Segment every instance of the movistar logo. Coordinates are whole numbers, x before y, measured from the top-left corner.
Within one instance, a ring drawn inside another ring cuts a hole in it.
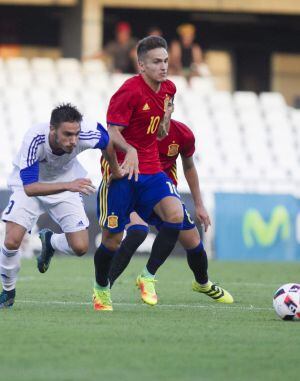
[[[254,246],[255,242],[262,246],[271,246],[275,241],[279,233],[282,241],[285,241],[289,239],[291,234],[291,224],[289,214],[286,208],[281,205],[277,205],[273,210],[269,222],[265,222],[258,210],[254,209],[249,209],[246,213],[244,217],[243,226],[243,236],[245,245],[249,248]]]

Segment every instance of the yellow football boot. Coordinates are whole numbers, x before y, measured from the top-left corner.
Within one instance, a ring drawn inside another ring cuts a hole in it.
[[[140,289],[141,293],[141,297],[144,302],[149,305],[153,306],[157,304],[158,300],[158,298],[155,290],[154,283],[157,281],[153,278],[149,278],[139,275],[136,280],[136,284],[139,289]]]
[[[230,304],[234,302],[234,300],[232,296],[229,292],[217,285],[212,283],[211,281],[208,281],[207,285],[203,286],[196,281],[193,281],[192,286],[192,290],[198,292],[203,293],[215,300],[216,302]]]

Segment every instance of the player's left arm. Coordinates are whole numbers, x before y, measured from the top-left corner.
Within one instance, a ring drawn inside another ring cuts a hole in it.
[[[163,118],[160,123],[158,130],[157,135],[158,140],[161,140],[168,135],[170,127],[170,124],[171,116],[174,111],[174,98],[173,98],[169,100],[166,106],[166,110],[164,114]]]
[[[115,148],[112,139],[109,139],[109,141],[107,145],[105,150],[101,150],[104,157],[108,162],[111,173],[114,178],[120,178],[124,176],[125,175],[124,171],[120,166],[117,160],[117,158]]]
[[[202,199],[199,181],[198,174],[193,160],[193,156],[187,157],[181,155],[182,163],[185,177],[189,186],[193,199],[195,207],[196,218],[202,223],[204,224],[205,228],[205,233],[211,224],[210,218],[207,212]]]

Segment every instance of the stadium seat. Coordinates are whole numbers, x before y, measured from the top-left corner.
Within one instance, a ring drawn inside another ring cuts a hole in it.
[[[114,73],[112,74],[111,75],[111,83],[113,87],[114,92],[115,91],[128,79],[133,75],[128,74],[118,73]]]
[[[39,87],[40,88],[44,88],[53,89],[58,87],[59,85],[58,76],[56,72],[48,72],[38,71],[33,74],[35,83],[35,85]]]
[[[84,84],[83,77],[81,73],[82,72],[65,72],[59,76],[59,80],[62,87],[66,89],[75,90],[80,91],[84,88]]]
[[[169,76],[169,79],[173,82],[175,83],[178,94],[182,94],[180,93],[185,92],[188,86],[188,84],[185,78],[181,76]],[[176,95],[177,97],[177,94]]]
[[[13,72],[26,71],[30,71],[30,67],[28,59],[23,57],[15,57],[13,58],[8,58],[6,61],[6,67],[8,71]]]
[[[232,111],[233,111],[233,106],[232,97],[230,93],[225,91],[220,91],[218,92],[214,92],[208,95],[208,102],[212,111],[213,112],[217,112],[223,110],[224,110],[228,113]]]
[[[82,64],[82,68],[84,75],[95,74],[100,74],[107,71],[105,64],[101,59],[87,59],[89,60],[84,60]]]
[[[2,88],[4,88],[8,85],[7,76],[4,70],[4,67],[2,70],[0,66],[0,92]]]
[[[32,79],[31,72],[29,71],[23,71],[19,70],[21,71],[12,72],[10,73],[9,78],[9,85],[15,87],[19,88],[21,87],[27,89],[25,88],[30,88],[32,84]]]
[[[249,111],[258,110],[259,106],[258,99],[257,95],[253,92],[242,91],[238,91],[233,94],[233,102],[237,112],[241,112],[241,111],[245,110]]]
[[[55,63],[57,71],[61,74],[66,73],[77,73],[81,71],[81,67],[80,63],[77,59],[73,58],[58,58]]]
[[[55,105],[63,103],[70,103],[80,108],[81,103],[80,98],[80,94],[72,89],[67,88],[63,87],[58,87],[54,89],[53,90],[53,100]]]
[[[259,95],[259,97],[260,105],[265,112],[271,111],[275,111],[277,112],[286,110],[286,105],[285,101],[283,97],[280,93],[273,92],[267,93],[269,92],[264,92]]]
[[[193,91],[199,94],[207,94],[211,93],[215,91],[213,80],[209,78],[196,77],[192,77],[190,80],[190,86]]]
[[[54,61],[50,58],[42,57],[36,57],[31,60],[31,68],[33,72],[47,72],[47,73],[51,72],[55,72],[56,68],[55,67]]]
[[[97,91],[102,93],[113,92],[114,92],[114,88],[112,84],[108,73],[103,72],[101,73],[90,73],[84,77],[85,83],[86,88],[87,87],[88,91]]]

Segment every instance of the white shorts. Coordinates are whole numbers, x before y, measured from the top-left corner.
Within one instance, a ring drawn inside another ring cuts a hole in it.
[[[58,224],[64,233],[69,233],[84,230],[89,226],[89,221],[85,212],[82,198],[79,193],[69,192],[64,192],[52,196],[34,197],[28,197],[22,188],[15,188],[7,206],[2,213],[2,219],[5,223],[7,221],[14,222],[26,228],[27,231],[30,231],[36,223],[39,217],[44,213],[48,213],[53,220]]]

